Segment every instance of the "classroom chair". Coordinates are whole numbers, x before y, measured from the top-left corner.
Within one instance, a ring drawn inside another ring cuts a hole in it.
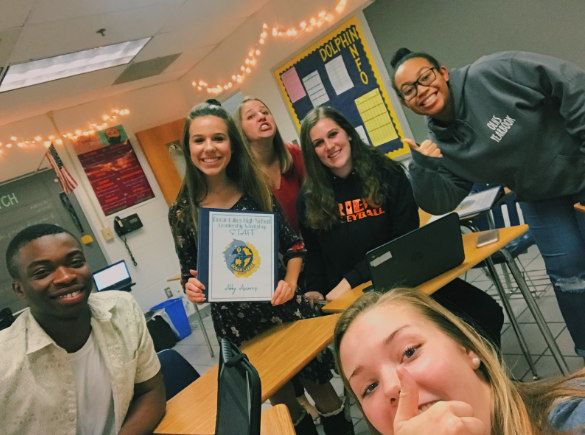
[[[477,217],[466,223],[466,226],[475,231],[484,231],[490,229],[521,225],[524,221],[518,209],[518,202],[515,194],[512,192],[495,203],[489,213],[485,213]],[[519,258],[519,255],[526,252],[535,242],[529,229],[525,234],[506,245],[506,249],[510,254],[518,266],[522,269],[524,277],[530,282],[533,295],[537,298],[536,287],[524,265]],[[505,264],[506,260],[502,252],[498,252],[491,257],[495,265],[499,264],[503,273],[508,289],[510,293],[515,293],[516,289],[513,288],[509,274]],[[475,183],[471,192],[478,192],[495,187],[495,185]],[[482,263],[476,267],[485,268],[485,263]]]
[[[534,287],[532,281],[526,270],[517,257],[535,243],[528,231],[525,235],[510,243],[477,267],[484,267],[486,274],[490,277],[499,293],[522,351],[533,375],[533,379],[539,379],[525,340],[516,319],[495,267],[496,262],[500,264],[504,272],[509,289],[512,289],[511,281],[507,271],[510,271],[544,339],[562,374],[567,376],[570,371],[546,322],[534,298],[535,292],[526,284],[525,275]],[[462,225],[467,227],[473,231],[479,231],[521,224],[520,217],[517,211],[515,194],[513,192],[496,203],[490,212]],[[475,184],[474,189],[479,191],[494,187],[493,185],[479,185]],[[507,209],[507,221],[503,212],[503,208]],[[520,270],[517,263],[521,264],[524,274]]]
[[[169,400],[201,376],[195,369],[183,356],[173,349],[166,349],[157,353],[161,366],[161,370],[166,392],[166,400]]]

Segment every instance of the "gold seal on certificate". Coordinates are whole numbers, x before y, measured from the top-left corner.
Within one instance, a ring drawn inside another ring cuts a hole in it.
[[[201,208],[199,218],[198,253],[198,278],[205,286],[206,301],[214,302],[270,301],[278,282],[278,229],[277,218],[274,213],[264,212],[238,211]]]

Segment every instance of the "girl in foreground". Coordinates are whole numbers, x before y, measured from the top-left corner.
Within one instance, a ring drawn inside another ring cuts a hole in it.
[[[337,367],[346,387],[354,396],[364,414],[372,434],[393,435],[491,435],[543,435],[578,429],[585,423],[585,383],[583,370],[568,378],[522,384],[512,382],[506,375],[492,346],[469,326],[427,296],[416,290],[402,288],[394,290],[384,295],[369,293],[357,300],[341,317],[335,328],[334,344]]]
[[[273,211],[278,215],[279,248],[287,268],[279,267],[279,283],[270,302],[241,302],[211,303],[211,312],[216,334],[219,339],[227,337],[239,346],[265,330],[275,325],[316,316],[307,299],[301,295],[296,294],[297,281],[305,252],[303,244],[284,218],[279,205],[272,197],[262,175],[245,147],[232,119],[215,99],[194,107],[188,115],[184,130],[183,145],[187,168],[183,186],[176,201],[169,210],[169,221],[174,237],[187,297],[194,303],[204,302],[203,285],[197,278],[197,227],[199,208],[203,207],[234,210]],[[323,413],[322,420],[326,434],[354,435],[352,423],[345,418],[342,404],[330,382],[333,363],[330,353],[325,351],[312,360],[299,374],[304,386],[315,401],[318,409]],[[288,383],[270,398],[272,404],[283,403],[287,405],[295,425],[297,435],[317,435],[313,421],[296,400],[292,385]]]

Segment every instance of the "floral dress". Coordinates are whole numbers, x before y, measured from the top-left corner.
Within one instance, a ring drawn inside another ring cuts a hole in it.
[[[281,305],[274,306],[269,302],[211,302],[211,313],[215,331],[218,339],[226,337],[239,346],[272,326],[315,317],[316,313],[311,307],[309,301],[298,291],[292,299]],[[169,221],[175,242],[175,246],[181,267],[181,276],[184,284],[191,276],[188,270],[197,268],[197,238],[190,212],[188,199],[181,193],[169,211]],[[279,265],[278,275],[280,280],[284,278],[286,271],[284,265],[292,258],[305,256],[304,244],[287,222],[277,201],[273,198],[273,210],[277,215],[279,230],[279,251],[283,258]],[[334,362],[330,351],[326,349],[320,353],[299,372],[299,376],[318,383],[325,383],[331,379]],[[245,211],[243,210],[259,211],[259,206],[249,195],[244,194],[230,210]]]

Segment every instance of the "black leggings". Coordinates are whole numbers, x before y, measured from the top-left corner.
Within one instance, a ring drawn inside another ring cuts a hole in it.
[[[501,345],[501,331],[504,320],[503,309],[490,295],[474,286],[460,279],[457,279],[449,283],[439,290],[432,294],[432,298],[475,328],[477,332],[487,339],[500,351]]]

